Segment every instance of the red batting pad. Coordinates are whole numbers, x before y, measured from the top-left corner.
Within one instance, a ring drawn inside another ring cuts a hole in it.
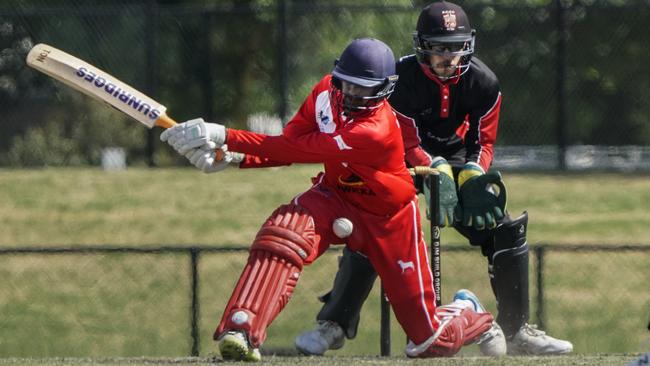
[[[253,347],[258,348],[266,337],[266,329],[287,303],[293,292],[305,261],[312,258],[315,253],[315,233],[313,219],[304,208],[294,205],[282,205],[264,223],[251,247],[249,258],[226,308],[222,319],[214,335],[215,340],[227,330],[245,330]]]

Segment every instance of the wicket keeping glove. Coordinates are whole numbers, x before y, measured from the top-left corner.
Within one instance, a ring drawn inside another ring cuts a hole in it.
[[[185,157],[197,168],[207,174],[221,171],[227,168],[231,164],[239,164],[244,160],[245,154],[227,151],[227,145],[223,145],[219,149],[215,149],[215,144],[211,142],[198,148],[192,149],[185,154]]]
[[[185,155],[190,151],[212,142],[213,142],[217,149],[225,143],[226,135],[226,129],[223,125],[212,123],[207,123],[201,118],[197,118],[176,125],[164,131],[160,136],[161,141],[166,142],[174,148],[180,155]]]
[[[496,227],[498,221],[502,219],[506,210],[506,190],[501,175],[498,171],[492,172],[485,174],[482,168],[477,163],[466,163],[460,172],[458,177],[460,200],[460,204],[456,207],[455,216],[455,220],[465,226],[472,226],[479,231],[487,228],[491,229]]]
[[[439,203],[438,212],[439,212],[437,225],[442,227],[454,225],[454,211],[458,201],[455,182],[453,176],[452,168],[444,158],[440,157],[435,157],[430,167],[436,168],[441,173],[438,175],[439,183]],[[427,175],[424,181],[424,192],[427,203],[427,216],[430,220],[432,219],[430,213],[431,207],[429,207],[430,202],[430,189],[429,180],[436,176],[433,175]]]

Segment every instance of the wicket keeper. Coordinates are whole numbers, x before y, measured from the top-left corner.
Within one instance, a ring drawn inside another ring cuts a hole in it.
[[[493,146],[496,140],[502,96],[497,78],[487,65],[474,56],[475,33],[464,10],[459,5],[439,0],[421,10],[413,37],[415,54],[401,58],[396,66],[399,82],[389,100],[401,123],[407,162],[412,166],[431,166],[440,170],[440,226],[452,226],[474,246],[479,246],[487,261],[487,269],[492,289],[497,301],[499,336],[506,339],[508,354],[527,354],[542,355],[571,353],[573,348],[570,342],[554,338],[529,323],[528,267],[529,251],[526,236],[528,217],[526,213],[512,219],[505,210],[505,187],[499,172],[489,172],[493,157]],[[342,347],[345,340],[356,336],[361,308],[376,278],[374,268],[363,256],[345,249],[331,292],[321,297],[325,304],[317,315],[318,327],[298,336],[295,342],[297,349],[306,354],[321,355],[328,350]],[[480,344],[483,355],[500,356],[506,352],[501,341]],[[500,187],[500,193],[492,190],[493,185]]]

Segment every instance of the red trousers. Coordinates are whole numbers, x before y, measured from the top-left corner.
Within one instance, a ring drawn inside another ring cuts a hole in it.
[[[417,196],[397,212],[389,216],[377,216],[361,210],[340,198],[332,188],[324,187],[322,183],[315,185],[309,190],[294,198],[293,203],[306,208],[313,216],[316,233],[316,252],[305,263],[309,263],[322,254],[332,244],[345,243],[349,249],[359,252],[367,256],[381,279],[387,296],[397,318],[409,339],[418,345],[433,335],[439,324],[435,316],[435,296],[432,273],[429,264],[427,249],[420,223],[420,215]],[[348,238],[340,239],[334,233],[332,227],[334,220],[343,217],[349,219],[353,224],[353,232]]]

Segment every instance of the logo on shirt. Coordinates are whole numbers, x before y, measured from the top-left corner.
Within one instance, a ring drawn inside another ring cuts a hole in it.
[[[361,178],[355,174],[351,174],[347,176],[339,175],[338,180],[337,189],[345,193],[351,193],[363,195],[368,196],[375,196],[375,194],[372,190],[367,187],[365,182]]]
[[[323,111],[322,110],[318,112],[319,116],[320,124],[325,125],[326,125],[331,122],[329,116],[325,115]]]
[[[364,185],[365,183],[360,177],[355,174],[350,174],[349,176],[345,177],[341,175],[339,175],[338,180],[340,184],[351,186],[357,186]]]
[[[315,104],[315,118],[319,128],[321,132],[330,134],[334,132],[336,128],[336,123],[334,123],[333,115],[332,113],[329,95],[329,91],[323,91],[317,96]]]
[[[341,135],[338,135],[334,137],[334,139],[336,142],[340,150],[351,150],[352,148],[345,143]]]

